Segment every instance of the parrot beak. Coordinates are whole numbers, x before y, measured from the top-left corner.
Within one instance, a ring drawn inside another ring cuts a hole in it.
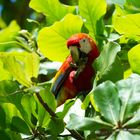
[[[75,63],[77,63],[79,60],[79,56],[80,58],[78,48],[75,46],[70,46],[69,49],[72,57]]]

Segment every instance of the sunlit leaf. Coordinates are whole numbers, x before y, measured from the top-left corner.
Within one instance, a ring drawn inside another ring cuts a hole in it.
[[[61,20],[67,13],[73,13],[75,9],[74,7],[65,6],[62,4],[57,0],[42,0],[40,3],[40,0],[31,0],[30,5],[30,7],[37,11],[37,12],[41,12],[46,15],[48,20],[49,20],[49,22],[53,23],[53,22]]]
[[[104,117],[107,121],[113,124],[117,125],[117,124],[119,120],[120,107],[120,103],[118,94],[117,87],[112,82],[108,81],[105,82],[96,87],[94,91],[94,95],[95,103],[96,103],[98,108],[100,112]]]
[[[55,22],[52,26],[43,28],[39,33],[38,39],[38,43],[40,51],[44,54],[43,55],[50,59],[54,61],[64,61],[67,56],[68,56],[69,52],[66,45],[66,42],[69,37],[74,34],[77,33],[81,32],[81,29],[83,22],[80,16],[76,16],[71,14],[67,14],[64,19],[59,22]]]
[[[129,50],[128,54],[128,58],[130,65],[131,68],[133,72],[140,74],[140,57],[139,52],[140,48],[140,44],[137,45],[130,50]]]
[[[32,83],[31,78],[33,77],[37,77],[39,68],[39,60],[38,56],[34,53],[29,53],[21,52],[23,53],[12,52],[10,53],[6,52],[8,53],[4,52],[6,53],[0,53],[0,58],[3,62],[4,68],[10,72],[17,81],[25,86],[30,87]]]
[[[129,37],[134,37],[134,38],[136,37],[140,39],[140,27],[138,26],[140,22],[140,16],[139,12],[138,14],[124,14],[123,10],[120,7],[116,6],[116,10],[114,15],[113,18],[113,24],[114,28],[119,34],[123,34],[128,36]]]
[[[58,0],[62,3],[68,5],[78,5],[79,0],[68,0],[70,1],[62,0]]]
[[[0,73],[1,73],[0,77],[0,81],[5,80],[11,80],[12,79],[12,75],[6,70],[3,68],[3,64],[1,60],[0,61]]]
[[[102,33],[103,28],[102,25],[102,21],[100,21],[101,17],[103,17],[103,16],[106,12],[106,7],[107,5],[105,0],[98,0],[92,1],[94,0],[88,0],[88,2],[84,0],[80,0],[79,3],[79,8],[80,14],[85,20],[85,24],[90,33],[93,37],[97,35],[95,34],[99,34]],[[99,23],[101,25],[98,29],[97,27]],[[99,31],[100,30],[102,31]]]
[[[0,36],[0,42],[4,42],[13,40],[14,38],[17,34],[20,29],[20,28],[16,22],[17,21],[12,21],[9,26],[2,30],[1,30],[0,34],[1,38]]]

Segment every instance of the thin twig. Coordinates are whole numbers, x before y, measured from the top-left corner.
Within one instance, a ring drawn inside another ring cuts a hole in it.
[[[70,132],[72,137],[78,140],[86,140],[75,130],[69,130],[68,128],[66,129]]]
[[[45,109],[50,115],[50,116],[54,117],[58,117],[55,113],[47,104],[48,103],[45,103],[39,93],[36,93],[36,95],[38,99]],[[70,133],[72,137],[78,140],[84,140],[84,138],[75,130],[70,130],[67,128],[66,128]]]
[[[45,103],[39,93],[36,93],[36,95],[38,99],[48,113],[53,117],[57,117],[57,116],[47,104],[48,103]]]

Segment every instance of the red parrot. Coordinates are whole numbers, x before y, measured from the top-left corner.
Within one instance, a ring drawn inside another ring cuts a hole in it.
[[[67,46],[70,51],[70,54],[66,59],[56,74],[53,81],[51,89],[52,92],[55,96],[57,100],[57,106],[59,106],[65,102],[68,99],[74,98],[78,93],[82,92],[86,92],[88,93],[92,88],[93,83],[93,79],[95,75],[95,71],[92,65],[95,59],[99,56],[99,52],[97,47],[95,43],[92,38],[88,35],[84,33],[79,33],[71,36],[67,41]]]

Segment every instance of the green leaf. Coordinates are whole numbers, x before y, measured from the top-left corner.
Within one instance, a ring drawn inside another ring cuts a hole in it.
[[[11,126],[10,127],[12,128],[10,129],[19,133],[30,135],[31,134],[29,129],[26,123],[20,118],[16,116],[12,118]]]
[[[98,71],[98,75],[100,82],[108,80],[110,80],[114,82],[115,82],[123,78],[123,70],[122,65],[119,58],[118,58],[117,54],[120,50],[121,49],[119,44],[118,44],[114,42],[110,42],[110,43],[106,45],[108,46],[104,46],[103,50],[102,50],[100,55],[96,60],[94,64],[93,64],[97,71]]]
[[[70,99],[66,101],[64,105],[64,107],[62,111],[57,113],[57,116],[62,119],[65,117],[71,107],[74,105],[75,101],[76,100],[72,100]]]
[[[139,140],[140,139],[140,135],[134,135],[127,131],[122,131],[124,130],[120,131],[117,137],[116,136],[116,140]]]
[[[32,115],[35,115],[33,116],[37,118],[36,107],[36,102],[33,96],[34,95],[26,94],[24,96],[23,94],[21,101],[21,105],[22,105],[25,112],[27,113],[30,120],[32,119]]]
[[[122,5],[124,5],[126,0],[107,0],[107,2],[109,2],[111,4],[116,4],[122,7],[124,6]]]
[[[63,119],[58,118],[54,118],[52,117],[47,129],[51,135],[56,136],[63,132],[64,131],[64,127],[65,125],[63,121]]]
[[[89,31],[92,36],[92,37],[96,36],[97,33],[98,35],[101,33],[96,31],[100,29],[100,30],[104,27],[100,26],[100,28],[97,28],[98,24],[102,25],[100,24],[102,24],[102,20],[101,22],[100,20],[106,12],[106,7],[107,5],[105,0],[88,0],[88,2],[84,0],[80,0],[79,3],[79,8],[80,14],[85,20],[85,25]]]
[[[120,105],[120,104],[117,88],[112,82],[108,81],[105,82],[96,87],[94,91],[94,95],[95,103],[96,103],[98,108],[100,112],[107,121],[115,125],[117,125],[119,121]]]
[[[140,39],[140,29],[139,25],[140,21],[140,16],[139,12],[138,14],[128,14],[126,15],[120,7],[116,6],[116,10],[114,15],[113,18],[113,26],[116,31],[120,34],[127,35],[128,37],[132,37],[136,38],[135,37]]]
[[[62,0],[58,0],[62,3],[68,5],[78,5],[79,0],[68,0],[70,1]]]
[[[46,88],[41,90],[40,93],[39,93],[42,98],[45,104],[46,102],[47,104],[52,110],[53,111],[55,112],[56,108],[56,101],[54,96],[50,91],[50,85],[48,84]],[[38,116],[39,126],[46,127],[48,124],[50,120],[50,116],[51,117],[48,112],[44,109],[43,105],[39,102],[37,98],[36,98],[38,105]]]
[[[25,121],[29,126],[33,128],[34,127],[32,123],[31,124],[31,119],[29,115],[28,117],[29,113],[26,108],[25,110],[23,105],[22,107],[22,105],[21,102],[23,94],[20,90],[19,87],[18,83],[14,81],[1,81],[0,84],[0,95],[1,97],[5,97],[6,99],[5,103],[6,102],[10,103],[9,104],[5,104],[3,105],[7,107],[4,108],[8,108],[4,110],[6,110],[6,116],[10,119],[6,119],[10,121],[8,122],[9,124],[13,116],[18,115],[20,111],[21,115]],[[15,105],[14,108],[12,104],[13,104]],[[16,109],[15,108],[16,105]],[[10,110],[10,114],[9,112]]]
[[[131,68],[133,72],[140,74],[140,57],[139,52],[140,48],[140,44],[137,45],[133,47],[133,48],[129,50],[128,54],[128,58],[130,65]]]
[[[71,130],[73,129],[80,130],[84,130],[82,131],[87,130],[93,130],[91,131],[95,130],[98,130],[103,128],[110,129],[111,129],[112,125],[106,122],[105,122],[102,120],[97,116],[93,118],[83,117],[78,116],[74,114],[72,114],[71,117],[70,121],[68,122],[66,127]]]
[[[11,140],[9,135],[4,131],[6,130],[0,130],[0,138],[3,140]]]
[[[7,129],[6,132],[10,137],[10,140],[23,140],[20,133],[15,132]],[[6,138],[5,140],[7,140]]]
[[[11,97],[10,97],[13,93],[13,95],[16,94],[17,90],[19,90],[19,86],[18,85],[15,81],[3,80],[4,81],[0,81],[0,102],[11,102]]]
[[[124,80],[122,80],[116,83],[118,91],[119,91],[119,95],[121,102],[122,106],[121,107],[120,118],[121,122],[125,122],[128,118],[130,118],[134,116],[134,112],[136,112],[140,104],[140,98],[139,93],[140,95],[140,76],[139,76],[135,74],[131,75],[128,79]],[[135,86],[132,86],[133,85]]]
[[[39,1],[41,0],[31,0],[30,4],[28,5],[32,8],[38,12],[42,12],[43,14],[47,16],[47,21],[48,19],[50,23],[54,23],[53,22],[61,20],[67,13],[73,13],[75,9],[75,7],[65,6],[61,4],[58,0],[42,0],[42,2]]]
[[[3,110],[2,106],[0,106],[0,117],[1,115],[0,124],[0,129],[5,129],[6,127],[6,115],[4,109]]]
[[[124,6],[125,10],[129,12],[130,13],[140,13],[140,4],[138,0],[126,0],[126,2]]]
[[[1,60],[0,61],[0,70],[1,76],[0,77],[0,81],[5,80],[11,80],[12,79],[12,75],[6,70],[3,68],[3,64]]]
[[[20,29],[20,28],[16,22],[17,21],[12,21],[9,25],[9,26],[5,28],[2,30],[1,30],[0,34],[1,38],[0,36],[0,42],[5,42],[12,41],[17,34]]]
[[[16,107],[12,104],[10,103],[5,103],[1,105],[1,109],[2,108],[4,112],[3,111],[4,114],[2,115],[6,117],[2,119],[2,116],[1,118],[4,122],[2,123],[5,123],[5,128],[9,128],[10,125],[12,121],[12,119],[14,116],[18,116],[19,115],[20,117],[20,114]],[[5,118],[5,122],[4,120]]]
[[[10,72],[17,81],[25,86],[30,87],[32,84],[31,78],[33,77],[37,77],[39,68],[39,60],[38,56],[34,53],[30,53],[22,52],[21,53],[13,52],[7,53],[9,52],[2,53],[1,51],[0,56],[0,58],[3,62],[4,68]]]
[[[64,61],[67,56],[68,56],[69,52],[67,48],[66,43],[67,39],[72,35],[81,31],[81,29],[83,22],[80,16],[76,16],[71,14],[69,14],[65,16],[64,19],[59,22],[55,22],[52,26],[43,28],[39,33],[38,40],[38,45],[40,50],[43,54],[45,56],[50,59],[54,61]]]
[[[106,140],[116,140],[116,133],[112,133]]]
[[[140,120],[140,108],[134,115],[132,119],[128,120],[123,126],[123,127],[127,126],[125,127],[135,127],[135,129],[138,124],[139,126]]]

